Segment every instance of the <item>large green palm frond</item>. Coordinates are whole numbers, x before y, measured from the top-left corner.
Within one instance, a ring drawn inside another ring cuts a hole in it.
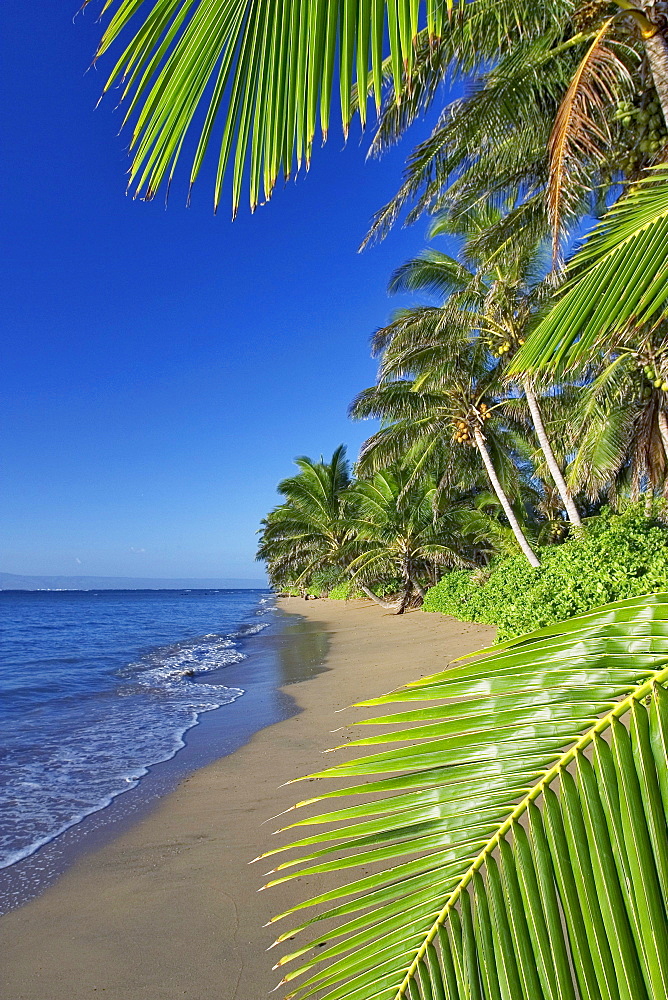
[[[413,42],[423,25],[430,36],[441,36],[451,0],[400,0],[388,4],[380,0],[249,0],[109,0],[104,8],[114,10],[99,46],[98,57],[113,46],[124,45],[104,89],[119,82],[127,118],[134,120],[130,185],[150,198],[171,177],[190,129],[197,135],[189,180],[195,182],[208,146],[215,141],[219,149],[214,201],[217,206],[225,173],[231,170],[234,208],[238,206],[243,176],[248,171],[251,207],[269,196],[281,170],[288,176],[296,165],[309,160],[318,119],[324,137],[328,130],[334,90],[338,88],[341,119],[346,129],[352,114],[351,93],[354,80],[366,82],[370,70],[376,102],[380,105],[385,45],[389,45],[395,85],[400,89],[404,68],[410,71],[414,56]],[[361,101],[358,110],[364,124],[367,106]]]
[[[187,156],[190,161],[190,184],[195,182],[209,147],[217,150],[213,204],[218,205],[225,176],[231,174],[233,211],[238,207],[244,176],[248,178],[251,207],[271,196],[277,178],[309,162],[317,126],[326,139],[335,101],[345,132],[354,112],[366,123],[366,101],[353,100],[353,89],[373,96],[378,108],[382,101],[384,75],[390,77],[397,95],[411,79],[421,37],[431,44],[444,39],[448,59],[469,68],[494,55],[525,34],[539,34],[572,11],[572,0],[536,4],[527,0],[441,0],[106,0],[103,12],[112,11],[98,50],[98,58],[112,49],[118,53],[104,90],[118,84],[126,122],[132,121],[130,188],[149,198],[172,179],[178,161]]]
[[[575,366],[608,346],[611,337],[632,325],[657,325],[665,315],[668,298],[668,166],[663,164],[655,167],[609,210],[571,261],[571,280],[566,284],[563,296],[538,325],[511,363],[510,372],[551,372]]]
[[[346,745],[371,747],[372,753],[310,776],[314,793],[297,807],[325,806],[284,827],[301,838],[263,856],[298,851],[273,869],[269,886],[324,874],[341,873],[343,882],[295,905],[274,920],[286,919],[316,906],[315,915],[285,930],[276,943],[290,941],[291,954],[280,958],[285,996],[323,1000],[463,1000],[664,1000],[668,992],[668,691],[668,594],[618,602],[482,652],[474,662],[465,657],[445,671],[363,704],[395,710],[360,723],[379,731]],[[297,940],[307,927],[312,933],[301,947]]]

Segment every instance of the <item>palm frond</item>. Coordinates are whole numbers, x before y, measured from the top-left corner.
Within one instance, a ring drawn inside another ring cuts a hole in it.
[[[178,160],[184,155],[190,133],[193,137],[190,183],[194,183],[210,145],[219,150],[213,201],[218,206],[225,174],[231,172],[233,212],[238,207],[243,179],[247,173],[251,209],[263,198],[268,199],[281,172],[288,176],[310,158],[318,121],[323,137],[327,138],[335,90],[345,132],[353,112],[351,97],[354,81],[367,93],[367,73],[371,73],[371,90],[379,108],[382,98],[383,61],[388,47],[395,89],[401,91],[404,72],[410,75],[414,59],[414,41],[424,27],[430,37],[441,37],[452,0],[400,0],[396,2],[343,0],[154,0],[151,4],[131,0],[107,0],[104,11],[114,10],[99,45],[98,58],[117,45],[124,45],[104,89],[120,83],[126,123],[132,118],[130,188],[150,199],[172,177]],[[362,125],[366,122],[366,100],[356,102]]]
[[[571,278],[564,287],[564,295],[538,325],[510,364],[510,373],[547,372],[576,367],[584,359],[590,358],[615,334],[630,326],[655,325],[664,317],[668,293],[668,165],[655,166],[604,216],[582,248],[575,253],[570,266]]]
[[[268,886],[336,872],[351,880],[298,903],[274,919],[281,920],[315,906],[315,915],[280,934],[279,944],[312,929],[310,940],[278,961],[281,970],[300,960],[284,977],[285,997],[327,1000],[459,1000],[463,997],[539,1000],[573,1000],[577,997],[635,1000],[663,1000],[668,992],[668,761],[668,594],[618,602],[482,652],[473,663],[466,657],[445,671],[363,704],[401,709],[360,723],[381,731],[345,745],[371,747],[369,755],[309,776],[319,784],[334,779],[335,787],[302,801],[294,808],[329,805],[328,811],[298,819],[283,829],[302,833],[300,839],[263,856],[298,852],[274,868]]]
[[[605,21],[596,34],[573,78],[556,115],[548,146],[550,169],[548,185],[548,207],[553,236],[553,257],[556,263],[559,257],[564,215],[572,222],[573,182],[575,175],[579,189],[583,183],[582,175],[588,163],[604,160],[612,142],[607,111],[616,98],[632,92],[632,77],[626,65],[611,47],[603,43],[615,20],[616,15]],[[577,205],[581,201],[578,192]]]
[[[474,279],[474,275],[462,263],[440,251],[429,248],[421,253],[418,257],[407,261],[393,272],[388,288],[391,293],[421,291],[428,291],[445,298],[454,292],[466,289]]]

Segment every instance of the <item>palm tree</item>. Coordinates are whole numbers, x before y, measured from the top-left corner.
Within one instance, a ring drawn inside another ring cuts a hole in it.
[[[545,297],[550,286],[541,273],[544,254],[542,244],[532,245],[525,239],[520,245],[508,243],[485,259],[478,250],[476,240],[502,217],[501,210],[479,207],[454,219],[445,214],[438,216],[430,227],[429,238],[445,234],[462,238],[464,242],[458,260],[440,251],[430,250],[405,264],[394,273],[390,285],[390,291],[431,291],[444,299],[449,319],[457,319],[469,330],[485,340],[493,352],[505,363],[522,344],[537,306]],[[524,373],[519,380],[529,409],[534,430],[551,476],[562,499],[565,511],[572,524],[582,526],[580,517],[548,437],[534,380]],[[406,358],[412,348],[421,351],[426,345],[423,330],[404,326],[399,329],[391,328],[379,331],[374,341],[387,347],[395,338]],[[411,344],[409,338],[417,331],[419,342]]]
[[[350,492],[350,476],[345,447],[341,445],[334,452],[330,462],[315,462],[304,456],[295,460],[299,473],[280,482],[277,488],[286,501],[277,507],[263,520],[257,558],[267,563],[269,575],[273,585],[280,586],[287,584],[307,585],[313,573],[327,566],[342,565],[344,546],[349,539],[350,530],[347,522],[353,507],[353,499]]]
[[[465,511],[462,507],[437,508],[438,484],[431,475],[423,475],[415,479],[407,469],[393,468],[379,471],[370,479],[355,483],[356,513],[350,522],[357,554],[348,565],[356,583],[371,583],[397,575],[402,580],[403,590],[398,606],[397,614],[405,612],[414,591],[422,600],[425,592],[424,587],[436,566],[466,566]]]
[[[268,886],[333,872],[345,873],[346,882],[297,903],[274,919],[283,920],[318,904],[318,910],[279,935],[276,944],[290,941],[293,951],[279,960],[288,997],[336,1000],[408,1000],[479,998],[662,1000],[668,995],[668,772],[666,750],[668,739],[668,594],[625,600],[481,652],[472,664],[466,656],[443,672],[362,705],[379,707],[380,715],[356,724],[374,728],[345,746],[367,746],[367,755],[309,776],[318,783],[318,794],[299,803],[301,817],[284,828],[300,838],[262,856],[292,855],[273,869]],[[295,951],[291,942],[308,928],[312,935]]]
[[[364,244],[386,233],[406,204],[413,205],[407,220],[412,223],[423,211],[465,211],[485,200],[511,199],[514,210],[497,223],[496,239],[509,233],[537,239],[552,224],[555,262],[559,262],[564,227],[577,222],[589,212],[599,213],[620,177],[637,178],[644,167],[661,159],[668,137],[667,44],[664,31],[665,13],[658,4],[636,5],[623,0],[618,3],[552,4],[553,19],[535,30],[513,32],[513,19],[522,17],[518,4],[501,5],[507,33],[496,57],[478,71],[475,87],[445,108],[432,134],[410,154],[399,193],[377,213]],[[415,118],[423,114],[438,92],[438,84],[453,72],[452,56],[447,39],[420,47],[411,73],[404,76],[400,92],[390,86],[371,151],[377,155],[400,137]],[[470,32],[477,41],[485,18],[475,16],[476,2],[467,5]]]
[[[385,353],[378,384],[361,392],[351,406],[351,415],[357,419],[379,417],[385,425],[364,444],[359,463],[360,472],[375,471],[403,458],[414,464],[414,476],[428,460],[438,459],[445,467],[440,486],[453,483],[461,490],[470,485],[461,476],[466,465],[471,469],[470,450],[476,450],[521,549],[532,566],[538,567],[540,562],[525,536],[505,490],[495,460],[503,467],[506,477],[517,479],[517,471],[507,457],[507,433],[504,424],[498,417],[498,365],[492,364],[487,348],[479,338],[463,337],[461,327],[455,326],[449,350],[428,348],[420,354],[411,350],[407,365],[389,349]],[[443,309],[405,310],[401,321],[408,326],[413,319],[422,326],[429,326],[433,334],[443,323]],[[407,367],[413,372],[413,378],[401,377]]]

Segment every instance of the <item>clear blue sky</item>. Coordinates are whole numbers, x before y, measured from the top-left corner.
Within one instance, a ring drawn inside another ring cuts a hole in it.
[[[167,212],[161,198],[149,205],[124,196],[127,135],[117,136],[120,119],[112,98],[95,110],[106,67],[86,72],[99,34],[94,6],[73,21],[78,0],[6,0],[3,19],[2,224],[8,251],[2,271],[5,338],[3,346],[0,521],[4,538],[0,569],[15,573],[208,577],[261,575],[254,558],[258,521],[276,501],[275,484],[291,471],[295,454],[326,455],[345,440],[353,457],[371,426],[348,422],[345,409],[356,392],[373,382],[376,364],[369,356],[368,337],[397,304],[384,291],[391,269],[423,246],[426,225],[396,231],[385,243],[359,256],[356,250],[370,216],[396,189],[404,156],[426,127],[414,128],[399,149],[379,163],[364,163],[365,145],[353,140],[344,151],[337,135],[315,156],[310,174],[277,193],[271,205],[231,223],[225,211],[213,218],[210,187],[202,181],[188,210],[183,180],[175,185]]]

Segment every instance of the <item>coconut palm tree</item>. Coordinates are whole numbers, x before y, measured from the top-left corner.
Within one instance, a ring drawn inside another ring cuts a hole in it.
[[[517,469],[508,458],[506,425],[498,416],[504,400],[499,400],[498,364],[493,363],[486,345],[479,338],[465,337],[459,324],[452,329],[448,351],[443,350],[441,341],[437,349],[430,347],[421,352],[411,350],[408,362],[388,348],[385,353],[377,385],[362,391],[349,410],[354,419],[377,417],[384,425],[364,444],[358,465],[361,472],[378,470],[405,457],[414,465],[414,476],[430,460],[437,460],[445,467],[440,486],[454,484],[461,490],[471,485],[462,476],[465,468],[473,469],[472,449],[477,453],[521,549],[532,566],[537,567],[541,564],[527,540],[501,479],[518,479]],[[421,309],[404,311],[402,322],[429,326],[433,335],[440,325],[442,333],[445,326],[443,309]],[[413,374],[411,378],[402,377],[408,370]]]
[[[498,57],[477,71],[476,86],[444,108],[434,132],[409,157],[399,193],[376,214],[366,241],[384,235],[406,205],[410,205],[409,223],[425,211],[465,211],[483,200],[506,198],[514,203],[513,211],[497,223],[496,241],[506,233],[542,236],[549,222],[553,231],[555,261],[559,262],[563,231],[589,213],[601,212],[611,191],[622,177],[635,179],[647,165],[661,159],[668,137],[668,103],[665,16],[659,5],[622,2],[573,3],[557,11],[552,22],[535,32],[512,33],[512,4],[504,9],[509,31]],[[428,106],[439,92],[438,84],[453,72],[449,47],[437,44],[420,48],[410,76],[405,75],[401,92],[390,86],[371,151],[380,156]],[[474,13],[469,28],[477,27]]]
[[[327,566],[342,565],[343,549],[350,536],[348,521],[354,503],[350,490],[350,475],[345,446],[341,445],[334,452],[330,461],[315,462],[306,456],[295,459],[299,473],[280,482],[276,490],[286,499],[262,521],[257,558],[266,562],[272,584],[278,586],[288,584],[307,585],[313,573]]]
[[[482,338],[503,364],[507,363],[524,340],[536,309],[552,287],[544,278],[544,248],[540,243],[532,245],[525,239],[520,244],[507,243],[486,259],[480,255],[475,241],[504,215],[499,209],[478,207],[454,218],[444,214],[437,217],[430,227],[429,238],[447,235],[464,239],[458,259],[431,249],[406,263],[395,272],[390,283],[390,291],[428,291],[436,294],[446,303],[449,322],[461,321],[465,330]],[[535,383],[526,373],[518,380],[527,403],[533,427],[550,474],[560,495],[569,520],[576,526],[581,526],[581,519],[549,440]],[[379,331],[373,343],[386,349],[395,341],[407,364],[411,349],[422,351],[427,345],[424,330],[406,324]],[[438,331],[433,347],[438,346]],[[417,343],[409,339],[417,334]]]
[[[285,828],[296,842],[279,844],[262,857],[275,859],[268,886],[341,873],[341,883],[296,902],[273,920],[290,922],[277,941],[291,950],[279,960],[285,997],[337,1000],[460,1000],[464,997],[545,1000],[604,997],[608,1000],[663,1000],[668,994],[668,765],[668,594],[619,602],[481,652],[473,663],[465,656],[442,672],[365,703],[380,713],[361,722],[363,736],[343,745],[365,747],[365,755],[309,776],[318,791],[301,802]]]
[[[408,469],[397,467],[378,471],[371,479],[357,481],[354,487],[356,513],[350,520],[354,548],[358,552],[348,565],[355,582],[370,584],[396,576],[402,580],[403,590],[397,609],[398,615],[405,611],[414,593],[422,600],[428,582],[432,580],[434,566],[463,566],[467,564],[466,509],[460,505],[440,509],[437,502],[438,484],[433,476],[426,474],[415,478]]]
[[[668,381],[656,375],[666,364],[657,364],[655,359],[666,352],[665,330],[657,351],[653,353],[653,363],[641,368],[635,350],[609,351],[595,377],[581,389],[580,399],[572,411],[571,440],[577,442],[568,471],[569,480],[576,491],[584,490],[591,499],[605,491],[612,497],[627,486],[633,499],[644,491],[649,495],[667,488],[666,474],[668,469],[665,435],[666,422],[665,403]]]

